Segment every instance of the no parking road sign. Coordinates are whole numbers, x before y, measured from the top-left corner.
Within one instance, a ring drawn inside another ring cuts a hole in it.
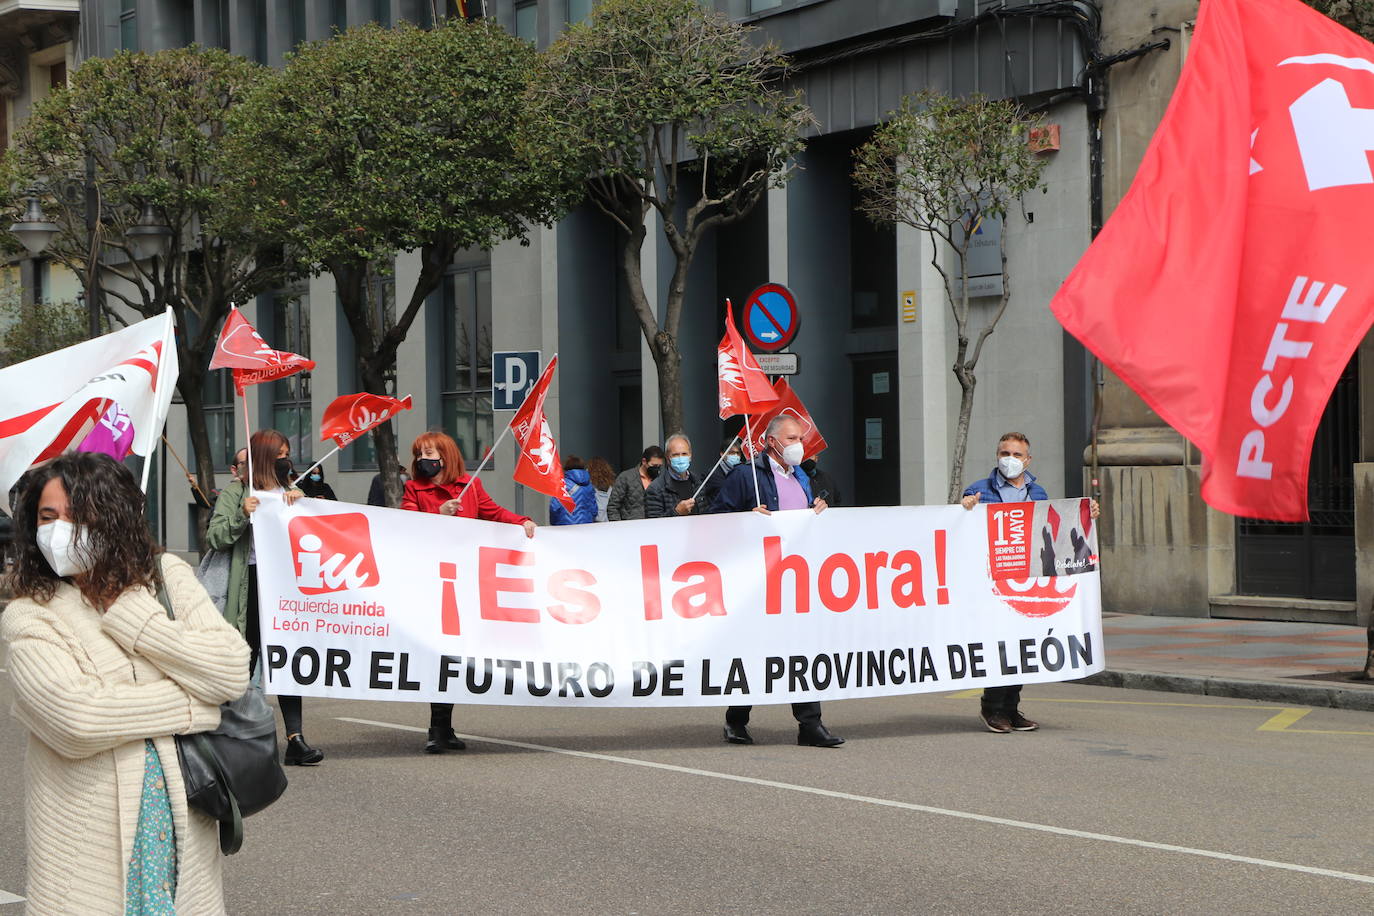
[[[770,283],[760,287],[750,294],[743,310],[743,323],[742,332],[752,348],[768,352],[780,351],[795,339],[799,326],[799,315],[794,295],[785,287],[780,284]]]
[[[498,351],[492,353],[492,407],[496,410],[518,410],[540,375],[540,351]]]

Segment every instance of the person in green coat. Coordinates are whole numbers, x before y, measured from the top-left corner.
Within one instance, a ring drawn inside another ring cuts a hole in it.
[[[260,503],[246,485],[247,467],[237,456],[234,463],[244,470],[220,491],[207,529],[206,542],[211,549],[228,553],[230,558],[228,583],[223,612],[225,619],[243,635],[251,648],[250,672],[255,668],[261,651],[258,605],[256,563],[249,519]],[[268,429],[252,433],[248,450],[252,458],[253,490],[281,493],[288,506],[303,495],[302,491],[290,487],[292,476],[289,441],[279,431]],[[324,752],[307,744],[302,734],[302,705],[300,696],[278,695],[278,701],[287,738],[283,762],[287,765],[317,765],[324,759]]]

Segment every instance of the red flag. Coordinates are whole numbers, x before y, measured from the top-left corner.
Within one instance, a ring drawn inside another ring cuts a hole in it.
[[[321,423],[321,441],[331,438],[342,448],[400,412],[412,409],[412,397],[408,395],[401,399],[367,393],[338,396],[325,410]]]
[[[803,403],[785,377],[779,377],[772,388],[778,399],[775,405],[751,424],[754,436],[753,443],[745,443],[745,449],[751,456],[763,453],[767,426],[775,417],[784,414],[791,415],[802,427],[803,460],[813,458],[827,448],[827,444]]]
[[[726,333],[718,347],[718,375],[720,410],[719,417],[723,419],[739,414],[758,414],[776,402],[777,396],[753,355],[747,348],[735,325],[730,300],[727,299]]]
[[[576,503],[568,492],[561,462],[543,407],[557,361],[555,355],[530,391],[510,424],[519,444],[520,452],[514,475],[516,481],[557,499],[570,512],[575,510]]]
[[[1315,431],[1333,386],[1374,317],[1374,262],[1358,224],[1374,207],[1374,179],[1367,154],[1374,146],[1374,46],[1295,0],[1205,0],[1179,85],[1127,196],[1057,294],[1051,306],[1061,322],[1172,426],[1198,446],[1204,456],[1202,494],[1210,506],[1237,515],[1289,521],[1306,520],[1308,463]]]
[[[232,307],[220,335],[208,369],[232,368],[237,393],[242,396],[247,386],[281,378],[316,367],[314,361],[294,353],[271,349],[236,307]]]

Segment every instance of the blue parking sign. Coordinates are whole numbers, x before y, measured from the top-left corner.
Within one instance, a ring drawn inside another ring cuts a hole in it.
[[[541,351],[494,351],[492,355],[492,406],[494,410],[518,410],[540,376]]]

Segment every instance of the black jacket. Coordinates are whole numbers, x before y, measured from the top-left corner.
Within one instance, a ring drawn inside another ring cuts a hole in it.
[[[677,517],[676,506],[682,498],[672,487],[671,471],[663,470],[644,491],[645,518]],[[689,497],[700,487],[702,479],[696,473],[689,471],[686,483],[690,485]],[[701,514],[709,510],[705,506],[705,500],[700,496],[691,514]]]

